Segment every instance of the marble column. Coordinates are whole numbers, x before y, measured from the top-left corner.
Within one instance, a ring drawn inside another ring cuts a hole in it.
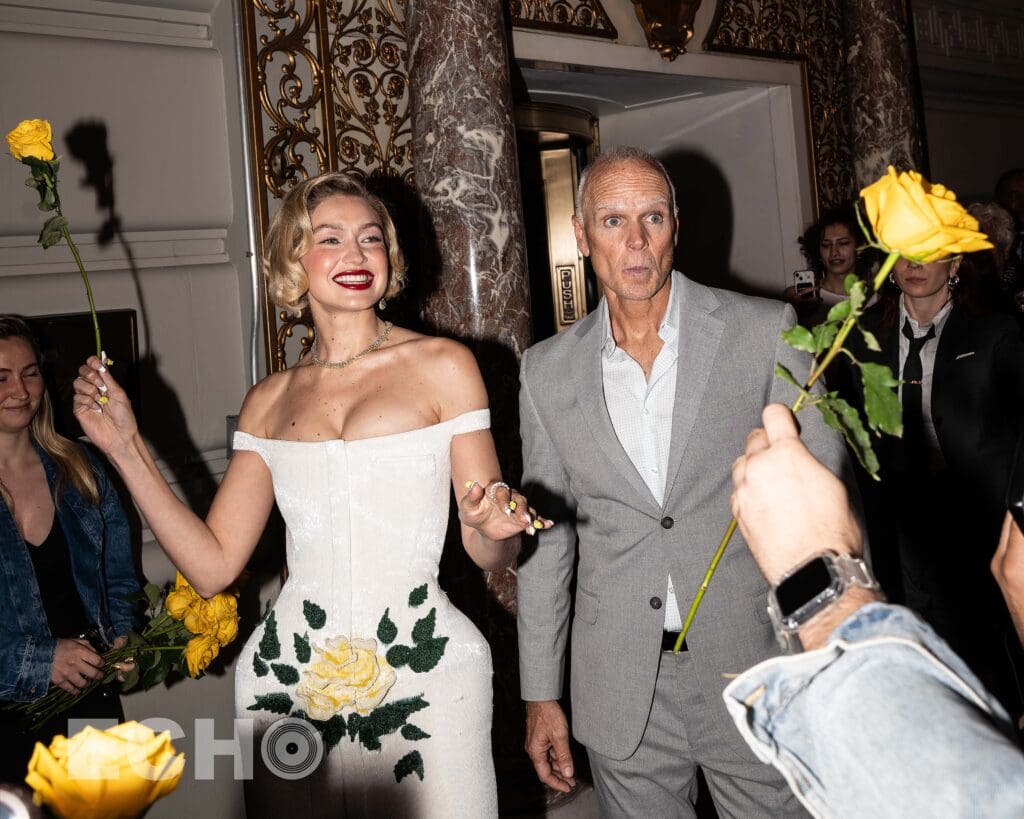
[[[855,178],[858,190],[882,176],[890,163],[899,170],[914,169],[927,173],[918,75],[909,34],[909,6],[905,0],[843,0],[846,35],[846,63],[852,108],[852,142]]]
[[[518,361],[531,339],[528,276],[502,0],[409,0],[407,11],[408,66],[416,189],[429,216],[421,236],[423,259],[436,259],[435,270],[424,271],[428,278],[437,277],[425,289],[425,320],[437,333],[462,340],[474,350],[488,388],[493,432],[506,481],[517,483],[521,472],[518,430]],[[512,570],[488,575],[489,594],[480,588],[478,571],[448,566],[442,569],[458,578],[449,585],[449,594],[479,625],[490,640],[495,670],[494,731],[499,782],[504,807],[520,802],[522,793],[538,787],[522,751],[523,712],[519,697],[514,618],[515,576]]]

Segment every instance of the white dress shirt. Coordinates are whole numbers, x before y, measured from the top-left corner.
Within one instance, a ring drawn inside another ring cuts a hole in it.
[[[922,378],[921,389],[923,430],[930,457],[930,471],[935,472],[944,471],[944,463],[931,412],[931,400],[935,360],[940,338],[953,306],[952,300],[948,301],[929,323],[919,324],[906,310],[902,293],[899,302],[899,359],[898,372],[894,374],[899,379],[901,375],[909,352],[910,344],[909,340],[903,333],[902,329],[909,319],[915,338],[926,335],[931,327],[935,327],[935,336],[924,343],[921,349]],[[899,394],[902,402],[902,384],[899,388]]]
[[[677,282],[678,273],[672,273],[670,299],[658,333],[664,343],[652,366],[649,379],[645,377],[642,367],[616,344],[612,334],[607,302],[602,300],[599,307],[604,335],[602,351],[602,368],[604,397],[614,431],[623,448],[659,505],[663,505],[669,456],[676,384],[681,286]],[[665,631],[677,631],[682,627],[671,579],[669,575],[665,605]]]

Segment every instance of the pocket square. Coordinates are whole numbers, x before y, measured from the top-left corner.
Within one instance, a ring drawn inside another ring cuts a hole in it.
[[[971,351],[969,352],[963,353],[956,356],[955,360],[959,360],[970,357],[975,355],[975,351]]]

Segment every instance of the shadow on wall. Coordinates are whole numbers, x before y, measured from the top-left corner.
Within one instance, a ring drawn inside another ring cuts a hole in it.
[[[674,260],[675,267],[697,282],[742,293],[778,298],[780,294],[756,289],[742,279],[730,265],[730,256],[734,231],[734,213],[730,186],[718,163],[700,151],[690,150],[679,150],[659,156],[675,185],[679,212],[680,232]]]
[[[84,120],[74,124],[64,137],[69,154],[84,167],[85,174],[80,180],[81,187],[95,189],[96,210],[104,217],[95,239],[101,248],[116,242],[121,245],[134,287],[141,320],[143,353],[138,362],[137,382],[141,393],[139,427],[157,456],[168,465],[187,505],[198,515],[205,516],[217,488],[217,483],[189,431],[179,397],[173,386],[163,377],[150,340],[150,316],[133,251],[123,232],[121,216],[116,209],[114,158],[109,151],[107,125],[101,121]],[[283,559],[283,538],[276,514],[271,520],[250,562],[249,569],[255,577],[243,589],[239,604],[242,629],[234,642],[225,649],[208,673],[223,674],[226,666],[241,649],[259,619],[259,590],[265,577],[277,574]],[[118,488],[132,524],[136,567],[141,578],[141,533],[143,525],[123,485]],[[110,470],[116,482],[116,472]]]

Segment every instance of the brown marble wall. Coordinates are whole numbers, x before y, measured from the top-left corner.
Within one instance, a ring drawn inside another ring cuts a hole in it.
[[[927,172],[919,104],[919,82],[908,35],[907,7],[903,0],[843,0],[846,28],[847,75],[850,87],[854,173],[858,188],[869,184],[885,173],[886,167],[891,164],[902,170],[911,168]]]
[[[424,288],[424,319],[439,334],[457,338],[474,349],[488,388],[491,404],[492,428],[506,480],[516,482],[520,472],[518,428],[518,359],[531,340],[528,277],[509,75],[503,0],[409,0],[406,17],[414,169],[418,195],[427,213],[421,233],[424,273],[437,278]],[[514,810],[543,795],[522,751],[523,712],[519,694],[514,616],[515,576],[511,570],[488,576],[489,592],[473,584],[480,574],[470,566],[450,565],[462,557],[449,555],[443,570],[449,578],[462,574],[462,582],[449,582],[450,597],[486,632],[492,648],[495,688],[494,737],[502,808]]]

